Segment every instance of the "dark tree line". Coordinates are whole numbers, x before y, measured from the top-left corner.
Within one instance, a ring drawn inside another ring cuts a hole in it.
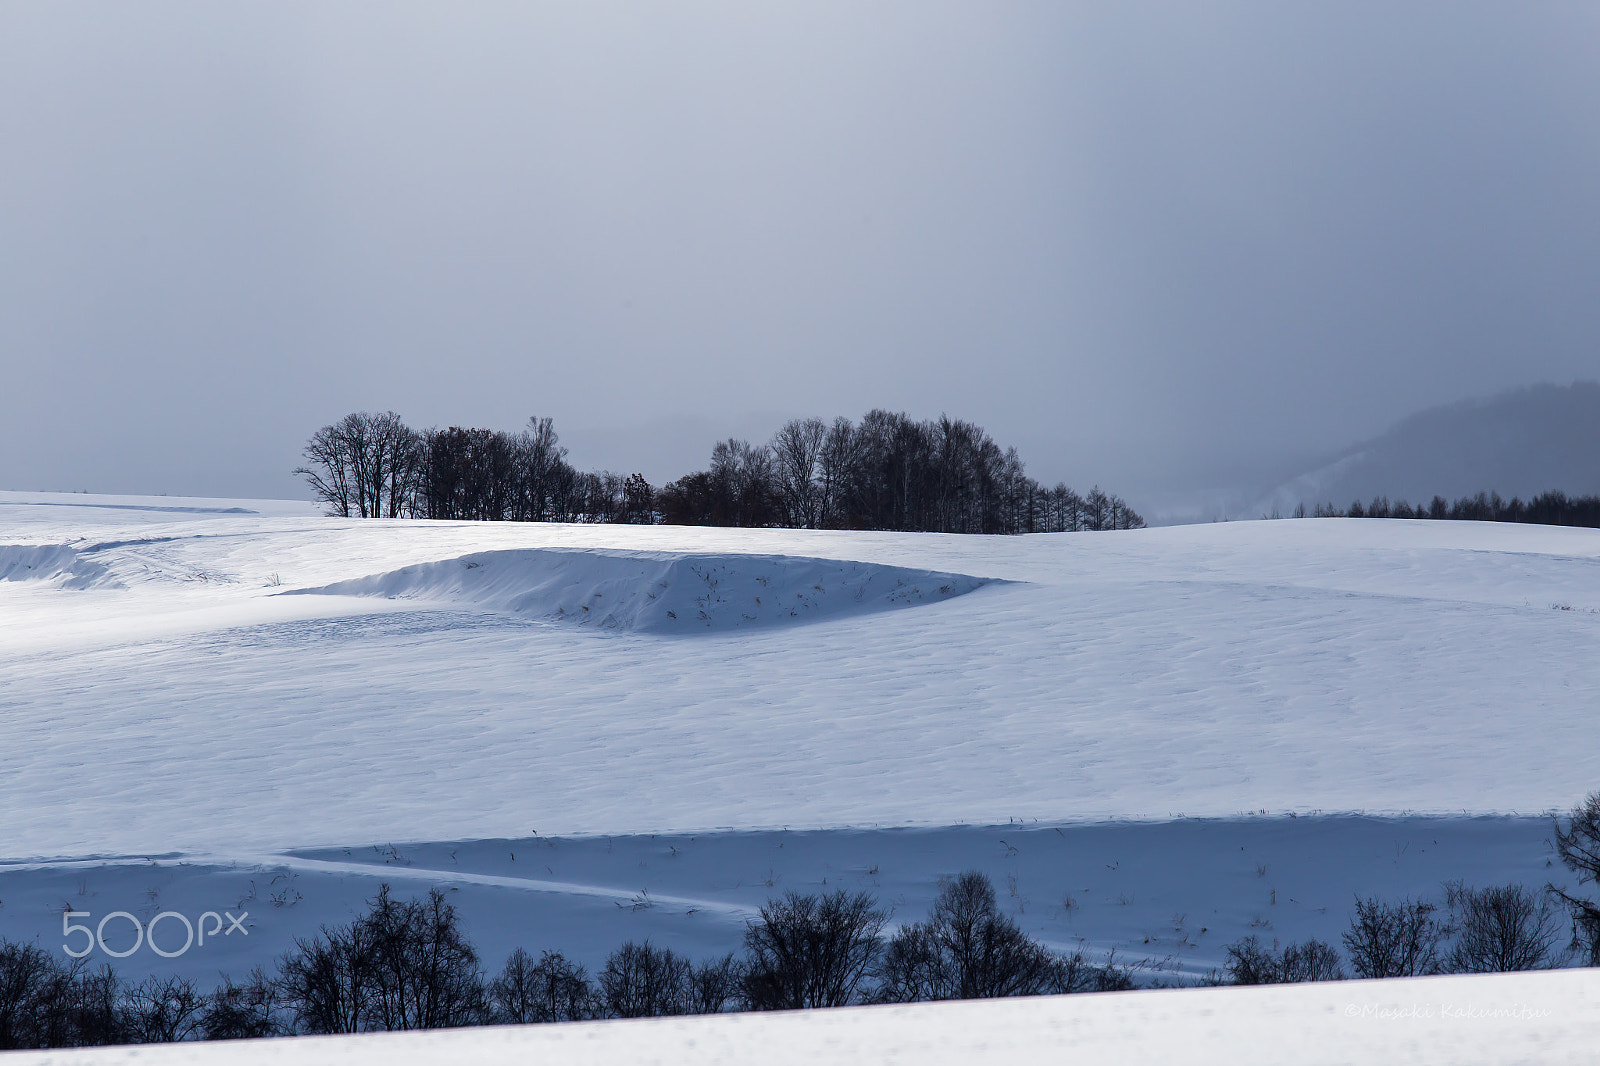
[[[383,885],[363,916],[296,942],[273,976],[258,968],[241,984],[228,978],[207,994],[184,978],[151,978],[127,987],[109,966],[91,969],[79,960],[66,965],[36,946],[0,942],[0,1050],[387,1031],[845,1006],[858,1003],[1009,996],[1132,988],[1126,968],[1093,965],[1080,954],[1058,955],[1029,939],[995,909],[993,889],[983,875],[968,872],[944,889],[929,921],[884,938],[887,915],[867,893],[789,894],[769,902],[746,927],[744,953],[695,962],[669,949],[631,940],[612,953],[596,976],[555,950],[537,958],[518,948],[495,977],[487,977],[453,907],[437,888],[424,899],[398,901]]]
[[[978,425],[945,417],[918,423],[899,413],[874,409],[856,423],[841,417],[829,425],[818,419],[790,420],[766,446],[731,439],[715,445],[709,468],[665,485],[658,496],[664,520],[674,524],[852,529],[995,534],[1141,528],[1145,522],[1125,502],[1096,488],[1082,497],[1062,483],[1048,489],[1027,476],[1015,448],[1003,449]]]
[[[1365,505],[1358,499],[1342,510],[1333,504],[1318,504],[1310,514],[1315,517],[1383,518],[1482,521],[1600,528],[1600,496],[1572,496],[1556,491],[1541,494],[1526,501],[1516,497],[1507,502],[1496,493],[1481,493],[1451,501],[1435,495],[1429,503],[1413,506],[1403,499],[1392,502],[1385,496],[1376,497]],[[1307,517],[1303,504],[1294,517]]]
[[[521,433],[453,427],[419,432],[408,427],[396,413],[353,413],[315,433],[303,451],[308,465],[296,469],[332,516],[505,521],[655,522],[654,492],[642,477],[577,471],[567,461],[550,419],[533,418]]]
[[[1570,950],[1564,950],[1560,910],[1549,895],[1516,884],[1478,889],[1454,883],[1445,886],[1445,908],[1423,900],[1384,901],[1374,898],[1358,898],[1350,926],[1341,939],[1355,977],[1367,979],[1422,976],[1451,973],[1498,973],[1557,968],[1571,960]],[[1231,983],[1252,985],[1347,979],[1340,953],[1334,946],[1314,939],[1281,947],[1264,945],[1252,935],[1227,947],[1226,973]]]
[[[656,490],[640,474],[580,473],[571,466],[549,418],[535,418],[519,433],[457,427],[414,432],[394,412],[352,414],[314,434],[304,450],[307,465],[297,469],[331,515],[346,517],[405,517],[460,520],[609,522],[1002,534],[1141,528],[1145,522],[1124,501],[1096,487],[1082,497],[1062,483],[1048,489],[1027,476],[1015,449],[1001,449],[980,426],[946,417],[917,423],[902,414],[874,410],[859,421],[804,419],[790,421],[765,445],[732,439],[715,444],[708,469],[687,475]]]
[[[1547,884],[1542,891],[1515,884],[1474,889],[1457,882],[1446,884],[1444,906],[1416,898],[1390,902],[1374,898],[1358,898],[1343,944],[1354,975],[1360,978],[1410,977],[1446,973],[1490,973],[1548,969],[1565,965],[1600,966],[1600,902],[1580,894],[1585,885],[1600,886],[1600,791],[1553,824],[1555,850],[1562,863],[1578,877],[1576,892]],[[1316,940],[1266,948],[1253,935],[1228,947],[1227,976],[1235,984],[1258,984],[1345,979],[1340,954],[1331,945]]]

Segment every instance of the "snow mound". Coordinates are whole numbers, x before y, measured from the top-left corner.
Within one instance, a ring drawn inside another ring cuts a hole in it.
[[[529,549],[480,552],[313,588],[283,593],[378,597],[464,604],[598,629],[655,633],[681,633],[791,624],[934,602],[971,592],[990,580],[971,576],[859,562],[772,555],[663,553],[633,551]]]
[[[0,545],[0,581],[53,581],[59,588],[82,589],[102,585],[118,586],[104,565],[84,557],[81,552],[65,545]]]

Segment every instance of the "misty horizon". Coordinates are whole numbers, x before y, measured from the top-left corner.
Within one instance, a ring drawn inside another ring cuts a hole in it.
[[[1600,219],[1590,205],[1600,170],[1600,18],[1593,9],[1371,4],[1294,11],[1258,4],[1098,9],[919,5],[561,9],[287,4],[217,9],[178,4],[116,9],[11,6],[0,18],[0,87],[14,103],[0,119],[9,164],[0,173],[0,362],[11,403],[0,430],[5,487],[252,497],[303,497],[292,471],[309,434],[351,410],[397,410],[415,425],[514,427],[549,415],[579,467],[638,470],[657,483],[701,467],[716,439],[764,439],[789,417],[859,415],[872,408],[972,419],[1019,452],[1038,481],[1114,487],[1138,505],[1269,486],[1429,408],[1544,381],[1593,379],[1600,339]]]

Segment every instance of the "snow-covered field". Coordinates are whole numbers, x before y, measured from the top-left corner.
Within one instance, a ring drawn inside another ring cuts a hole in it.
[[[968,1064],[1153,1063],[1235,1066],[1415,1064],[1419,1066],[1517,1063],[1589,1066],[1600,1038],[1600,977],[1593,970],[1285,986],[1144,992],[846,1009],[357,1036],[39,1053],[2,1056],[8,1062],[70,1066],[187,1066],[269,1066],[310,1061],[338,1066],[418,1066],[425,1063],[510,1064],[556,1062],[578,1066],[721,1066],[839,1062],[964,1066]]]
[[[1221,964],[1223,945],[1243,935],[1337,939],[1354,894],[1433,894],[1441,881],[1558,883],[1544,815],[1600,786],[1600,746],[1590,743],[1600,684],[1600,531],[1455,523],[1307,520],[1009,538],[759,530],[332,520],[299,503],[0,493],[0,936],[58,947],[63,906],[95,913],[249,909],[252,933],[169,962],[142,950],[117,965],[210,978],[269,958],[323,921],[346,919],[379,884],[450,886],[491,966],[512,947],[563,947],[592,963],[623,938],[645,935],[695,953],[730,950],[752,908],[783,888],[869,887],[903,919],[919,919],[941,876],[974,866],[991,873],[1007,906],[1034,935],[1191,975]]]

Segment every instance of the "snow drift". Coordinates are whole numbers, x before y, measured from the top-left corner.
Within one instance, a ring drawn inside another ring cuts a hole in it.
[[[65,545],[0,545],[0,581],[40,581],[55,582],[60,588],[81,589],[106,584],[116,587],[117,583],[111,580],[106,567],[90,559],[84,558],[81,552]]]
[[[989,582],[979,577],[866,563],[790,556],[587,550],[529,549],[480,552],[314,588],[293,590],[282,595],[366,596],[462,604],[599,629],[654,633],[679,633],[791,624],[941,601],[970,592]]]

